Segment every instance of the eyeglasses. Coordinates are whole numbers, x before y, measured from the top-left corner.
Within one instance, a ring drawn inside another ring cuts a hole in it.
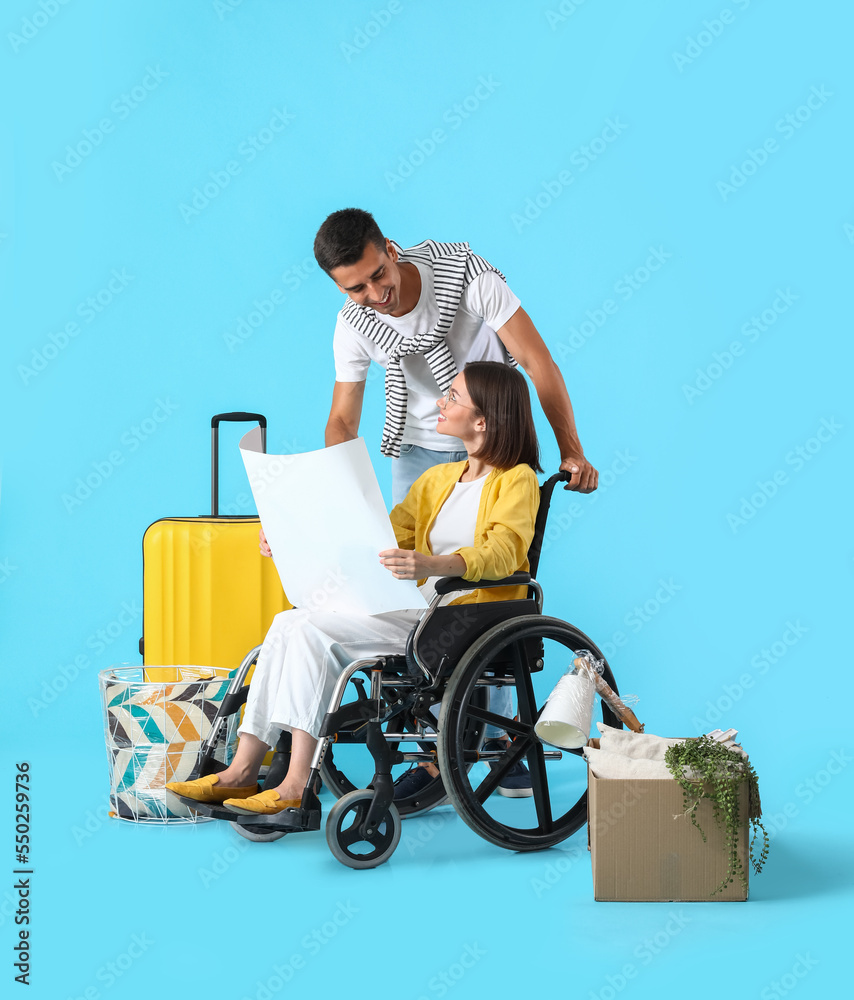
[[[474,409],[474,407],[466,404],[461,403],[461,402],[451,387],[442,395],[447,406],[454,405],[458,405],[464,408],[470,409]]]

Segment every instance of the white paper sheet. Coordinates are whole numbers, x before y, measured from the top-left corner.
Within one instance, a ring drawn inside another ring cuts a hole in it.
[[[410,608],[421,609],[427,606],[414,581],[398,581],[379,563],[379,551],[398,547],[364,440],[360,438],[317,451],[293,455],[265,455],[261,450],[260,428],[255,428],[241,438],[240,449],[260,519],[285,592],[293,605],[310,610],[374,614]]]

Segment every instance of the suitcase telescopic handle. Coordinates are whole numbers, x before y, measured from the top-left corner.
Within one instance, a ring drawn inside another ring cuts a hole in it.
[[[211,420],[212,436],[211,471],[211,516],[218,516],[218,487],[219,451],[218,447],[219,441],[218,435],[220,422],[257,422],[261,430],[261,443],[262,451],[266,453],[266,435],[267,421],[265,415],[249,412],[238,411],[214,415]]]

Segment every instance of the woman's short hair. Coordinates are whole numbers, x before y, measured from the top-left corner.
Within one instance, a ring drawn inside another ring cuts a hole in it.
[[[373,243],[381,253],[386,253],[386,241],[373,217],[369,212],[356,208],[348,208],[331,213],[321,225],[316,235],[314,243],[314,254],[319,266],[329,275],[334,268],[355,264],[361,259],[368,244]]]
[[[475,457],[496,468],[506,470],[525,462],[537,472],[542,472],[539,460],[539,447],[532,414],[528,387],[524,377],[519,370],[499,362],[469,362],[464,369],[466,388],[474,406],[484,416],[486,425],[484,443]]]

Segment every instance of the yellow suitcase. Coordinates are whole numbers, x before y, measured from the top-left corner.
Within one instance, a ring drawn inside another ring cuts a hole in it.
[[[237,412],[216,415],[212,419],[212,496],[210,516],[160,518],[149,526],[143,537],[143,636],[139,642],[148,681],[166,680],[156,666],[195,665],[236,668],[250,649],[261,643],[276,613],[291,608],[271,559],[261,556],[258,541],[260,523],[257,516],[218,516],[218,428],[221,421],[257,421],[261,427],[262,447],[266,447],[266,418],[260,414]]]

